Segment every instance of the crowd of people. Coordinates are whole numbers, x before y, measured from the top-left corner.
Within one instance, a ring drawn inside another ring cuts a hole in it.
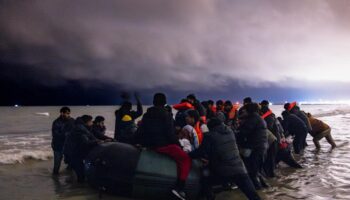
[[[186,199],[184,187],[191,168],[192,159],[199,159],[203,162],[202,177],[203,191],[207,199],[215,199],[215,195],[212,189],[213,185],[221,185],[230,186],[234,184],[245,194],[248,199],[261,199],[256,191],[269,186],[266,182],[266,178],[276,177],[275,172],[277,164],[281,161],[294,168],[303,168],[294,158],[292,154],[302,154],[307,144],[306,139],[308,133],[313,137],[313,141],[317,149],[321,148],[319,141],[324,137],[334,149],[336,145],[331,135],[331,128],[324,122],[315,118],[312,114],[302,111],[296,102],[286,103],[281,117],[277,117],[269,107],[270,103],[266,100],[256,104],[250,97],[244,98],[242,106],[229,100],[225,101],[219,100],[215,102],[213,100],[203,101],[198,100],[194,94],[189,95],[177,104],[172,106],[167,105],[167,99],[164,93],[156,93],[153,99],[153,105],[144,113],[140,99],[135,95],[137,103],[137,110],[133,112],[131,101],[125,101],[115,113],[115,130],[113,139],[105,135],[104,116],[95,116],[83,115],[74,120],[70,115],[70,109],[64,106],[60,111],[60,116],[53,122],[52,131],[52,147],[54,154],[54,165],[53,174],[58,176],[62,158],[76,174],[78,182],[84,182],[84,160],[91,149],[104,142],[120,142],[150,149],[161,154],[167,155],[176,162],[178,171],[176,184],[171,193],[180,199]],[[143,118],[136,123],[136,118]]]

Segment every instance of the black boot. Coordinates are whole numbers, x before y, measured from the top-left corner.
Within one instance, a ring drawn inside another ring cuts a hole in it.
[[[181,200],[185,200],[186,199],[186,195],[184,191],[185,183],[185,181],[178,180],[176,185],[174,189],[172,189],[172,194],[176,197]]]

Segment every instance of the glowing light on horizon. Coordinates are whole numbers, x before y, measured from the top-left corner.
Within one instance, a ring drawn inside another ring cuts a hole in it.
[[[338,105],[336,104],[340,105],[338,104],[345,105],[350,105],[350,100],[323,100],[321,99],[317,101],[303,101],[299,102],[300,105],[305,104],[325,104]]]

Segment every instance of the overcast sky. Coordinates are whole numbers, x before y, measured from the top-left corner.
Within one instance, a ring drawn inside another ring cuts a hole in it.
[[[123,90],[153,91],[159,88],[177,93],[192,91],[210,94],[216,92],[222,94],[234,91],[240,92],[237,96],[241,97],[244,90],[255,92],[260,88],[275,89],[280,101],[286,97],[286,88],[297,92],[295,98],[308,91],[304,99],[321,98],[349,98],[350,72],[350,0],[305,0],[301,1],[289,0],[248,0],[129,0],[101,1],[81,0],[39,1],[1,0],[0,5],[0,57],[2,72],[1,78],[12,84],[30,84],[51,89],[69,87],[73,82],[86,89],[95,88],[100,85],[116,91]]]

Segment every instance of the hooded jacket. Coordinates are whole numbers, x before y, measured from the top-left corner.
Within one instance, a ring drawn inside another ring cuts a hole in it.
[[[297,106],[293,108],[291,113],[295,114],[298,117],[304,122],[308,132],[310,133],[312,132],[312,128],[309,120],[305,112],[300,110],[299,107],[297,107]]]
[[[87,155],[91,149],[98,145],[98,140],[82,122],[78,122],[72,132],[68,135],[65,146],[65,154],[66,154],[71,158],[73,158],[84,159]]]
[[[92,132],[95,137],[100,140],[102,140],[113,139],[105,135],[106,128],[104,127],[99,126],[94,124],[92,127]]]
[[[72,118],[66,119],[61,118],[63,117],[59,117],[53,122],[52,127],[52,140],[51,145],[53,150],[56,151],[62,151],[66,138],[70,131],[71,132],[74,127],[74,121],[76,121]]]
[[[210,132],[205,134],[203,142],[200,147],[189,154],[193,158],[207,158],[209,161],[209,166],[212,173],[219,176],[233,176],[239,174],[246,174],[247,172],[242,160],[241,160],[236,142],[235,136],[233,132],[230,128],[223,124],[217,126],[210,130]]]
[[[296,135],[302,135],[308,132],[306,125],[303,121],[303,120],[299,118],[299,117],[294,114],[290,114],[284,119],[283,124],[283,126],[286,131],[288,131],[288,134],[295,136]]]
[[[139,143],[144,146],[154,148],[166,146],[172,144],[177,144],[179,143],[175,133],[174,121],[170,113],[162,107],[150,107],[144,115],[142,121],[141,125],[139,129],[138,136]]]
[[[241,147],[251,149],[254,151],[257,151],[262,153],[266,152],[268,146],[267,135],[267,129],[265,121],[262,119],[258,113],[252,113],[254,114],[247,115],[246,118],[243,123],[239,128],[238,137],[238,143]]]

